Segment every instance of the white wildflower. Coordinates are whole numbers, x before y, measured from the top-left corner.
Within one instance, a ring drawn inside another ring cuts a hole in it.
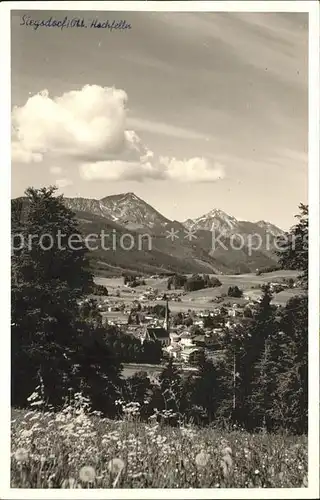
[[[114,458],[110,460],[108,464],[108,469],[111,474],[117,474],[121,471],[122,471],[125,465],[122,459],[118,458]]]
[[[206,467],[210,459],[210,455],[203,450],[201,450],[201,452],[196,455],[195,460],[197,467]]]
[[[86,482],[94,482],[96,475],[95,470],[93,467],[89,466],[85,466],[81,468],[79,472],[79,477],[81,481]]]
[[[29,454],[27,450],[23,448],[18,448],[15,453],[14,455],[17,462],[25,462],[28,460],[29,456]]]

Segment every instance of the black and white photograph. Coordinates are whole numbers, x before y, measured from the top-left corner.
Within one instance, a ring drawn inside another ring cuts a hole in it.
[[[319,2],[139,2],[82,2],[23,2],[10,9],[10,126],[11,158],[5,163],[10,179],[11,269],[10,332],[6,332],[10,351],[3,353],[9,365],[10,421],[6,427],[11,445],[6,464],[9,483],[4,498],[60,498],[165,498],[220,498],[232,493],[233,498],[316,498],[319,485],[318,430],[319,247],[316,231],[309,231],[309,215],[317,229],[319,204],[315,132],[317,90],[311,92],[311,59],[319,41]],[[319,54],[315,56],[314,83],[319,76]]]

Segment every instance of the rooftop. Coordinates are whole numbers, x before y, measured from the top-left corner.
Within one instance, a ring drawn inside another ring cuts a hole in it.
[[[166,329],[162,327],[148,327],[147,330],[150,336],[152,336],[158,339],[163,338],[169,338],[169,335]]]

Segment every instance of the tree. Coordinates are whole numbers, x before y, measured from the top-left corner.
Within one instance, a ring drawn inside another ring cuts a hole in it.
[[[106,340],[106,333],[103,327],[92,327],[90,324],[79,322],[77,341],[77,346],[73,346],[74,351],[71,354],[70,359],[72,363],[72,368],[71,387],[81,390],[82,393],[90,399],[92,408],[101,411],[106,415],[113,417],[116,413],[115,401],[119,398],[121,385],[120,375],[122,367],[114,351]]]
[[[161,343],[157,341],[147,341],[143,343],[142,348],[141,346],[142,352],[141,361],[145,363],[155,364],[160,363],[163,356],[163,353]]]
[[[54,197],[55,187],[37,189],[27,188],[25,200],[12,200],[12,241],[20,240],[21,246],[14,251],[12,258],[12,263],[15,270],[15,277],[17,281],[25,281],[35,283],[41,283],[45,281],[53,285],[56,280],[70,292],[73,299],[79,298],[85,293],[93,289],[93,281],[89,266],[86,248],[76,220],[72,211],[65,207],[62,196]]]
[[[271,345],[270,359],[267,369],[269,374],[273,374],[273,378],[276,382],[272,388],[271,393],[273,404],[269,411],[270,416],[276,425],[287,428],[294,432],[301,433],[306,433],[308,429],[308,296],[297,296],[290,299],[281,314],[277,344]]]
[[[108,291],[106,287],[105,286],[94,283],[93,284],[92,288],[92,292],[94,295],[101,296],[108,296]]]
[[[193,319],[189,316],[185,318],[183,322],[184,325],[188,327],[192,326],[193,324]]]
[[[308,225],[309,227],[308,218],[308,205],[302,204],[299,205],[300,213],[294,217],[298,218],[298,223],[291,228],[289,232],[285,235],[284,239],[280,237],[280,241],[278,243],[279,250],[277,252],[279,259],[279,263],[283,269],[290,269],[303,271],[301,276],[304,287],[307,288],[308,280]]]
[[[211,288],[218,287],[222,286],[222,284],[220,280],[216,277],[211,277],[211,278],[207,275],[206,274],[204,278],[205,280],[205,287],[207,288]]]
[[[133,283],[137,281],[138,276],[134,274],[123,274],[124,281],[124,285]]]
[[[189,360],[189,364],[193,366],[201,366],[205,361],[205,354],[203,350],[196,350],[190,355]]]
[[[182,380],[179,371],[173,363],[173,359],[170,359],[159,376],[159,387],[154,386],[154,391],[152,404],[153,408],[157,408],[159,410],[170,410],[176,414],[180,413],[182,409],[182,397],[183,399]],[[175,417],[172,421],[176,421]]]
[[[226,294],[230,297],[238,298],[242,297],[243,293],[243,291],[237,286],[231,286],[228,289],[228,293]]]
[[[266,405],[271,403],[269,392],[263,378],[264,374],[262,360],[265,354],[267,340],[273,337],[276,330],[275,315],[276,308],[271,304],[272,297],[269,284],[262,287],[263,296],[254,313],[253,318],[248,325],[240,325],[234,329],[231,335],[231,340],[226,336],[225,342],[228,353],[230,366],[233,364],[233,372],[235,384],[234,390],[235,394],[235,408],[234,417],[249,428],[255,427],[262,423],[265,412]]]
[[[170,290],[171,288],[176,289],[183,288],[187,280],[187,278],[183,275],[181,275],[175,274],[168,279],[167,285],[167,289]]]
[[[151,313],[153,313],[155,315],[160,319],[165,318],[166,310],[166,306],[161,304],[157,304],[151,308]],[[170,311],[169,312],[170,314]]]
[[[221,306],[220,310],[220,314],[223,318],[224,317],[228,315],[228,310],[225,306]]]
[[[200,335],[204,332],[203,331],[200,327],[201,326],[196,325],[192,324],[194,325],[191,325],[190,330],[189,330],[192,335]]]
[[[12,237],[14,244],[12,259],[12,359],[12,405],[24,406],[28,397],[42,379],[46,401],[58,407],[68,393],[69,386],[79,391],[84,386],[87,395],[97,383],[98,377],[104,389],[101,394],[108,397],[108,376],[114,381],[120,369],[105,345],[102,349],[100,340],[101,332],[97,316],[93,320],[92,311],[79,310],[78,302],[84,295],[92,290],[93,280],[89,268],[86,249],[73,213],[65,207],[62,196],[54,196],[55,188],[27,189],[23,200],[14,200],[12,204]],[[87,340],[90,346],[84,345]]]
[[[178,312],[172,316],[171,321],[173,325],[173,326],[177,326],[183,324],[183,316],[181,312]]]
[[[203,278],[199,275],[194,275],[186,281],[184,285],[185,292],[186,291],[194,291],[199,290],[205,288],[205,282]]]
[[[243,310],[243,316],[246,318],[253,318],[253,313],[250,307],[245,307]]]
[[[198,368],[198,373],[193,382],[193,387],[190,405],[192,407],[197,407],[201,409],[202,419],[205,413],[207,421],[213,421],[215,418],[224,417],[230,413],[230,409],[231,407],[229,395],[230,389],[230,382],[226,376],[225,371],[225,367],[215,366],[212,362],[207,360],[204,355],[200,355],[197,360]]]
[[[76,223],[69,210],[65,208],[60,198],[53,197],[54,188],[37,190],[28,188],[25,200],[14,200],[12,204],[12,239],[15,244],[12,259],[13,274],[12,287],[12,371],[13,378],[12,397],[14,403],[22,403],[38,383],[39,373],[48,388],[50,378],[58,393],[64,373],[70,369],[64,344],[67,337],[64,333],[64,328],[70,325],[77,307],[76,301],[92,284],[92,277],[85,270],[87,263],[84,250],[72,251],[68,245],[65,251],[58,250],[58,231],[65,235],[61,243],[65,247],[68,236],[79,235]],[[19,238],[20,246],[16,245]]]
[[[97,301],[93,299],[91,299],[83,302],[79,307],[79,311],[78,313],[80,321],[82,320],[83,321],[91,324],[95,327],[99,327],[102,326],[102,317],[98,308]]]
[[[294,286],[294,280],[293,278],[289,278],[287,281],[287,283],[289,288],[293,288]]]
[[[214,317],[210,315],[203,317],[203,326],[205,329],[208,328],[213,328],[215,324],[214,319]]]
[[[125,400],[128,402],[135,402],[140,404],[140,417],[143,418],[148,417],[151,413],[149,405],[149,399],[152,394],[152,386],[149,378],[146,372],[141,371],[136,373],[132,376],[127,379],[124,386],[125,392]],[[148,403],[145,403],[147,399]]]

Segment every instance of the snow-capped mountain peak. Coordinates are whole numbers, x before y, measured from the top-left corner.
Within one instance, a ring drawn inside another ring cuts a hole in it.
[[[245,235],[257,233],[260,234],[266,234],[268,233],[275,237],[282,235],[283,231],[273,224],[262,220],[255,223],[247,221],[239,220],[220,209],[215,208],[205,214],[195,219],[188,219],[182,224],[189,229],[216,231],[226,236],[231,236],[232,234]]]
[[[218,230],[223,233],[227,233],[236,229],[238,222],[234,217],[227,214],[223,211],[219,209],[215,208],[206,214],[195,219],[189,219],[183,223],[184,225],[189,228],[196,230]]]
[[[129,228],[133,229],[137,229],[145,227],[153,228],[156,226],[164,226],[169,221],[151,206],[132,192],[131,192],[108,196],[100,200],[101,211],[108,217]]]

